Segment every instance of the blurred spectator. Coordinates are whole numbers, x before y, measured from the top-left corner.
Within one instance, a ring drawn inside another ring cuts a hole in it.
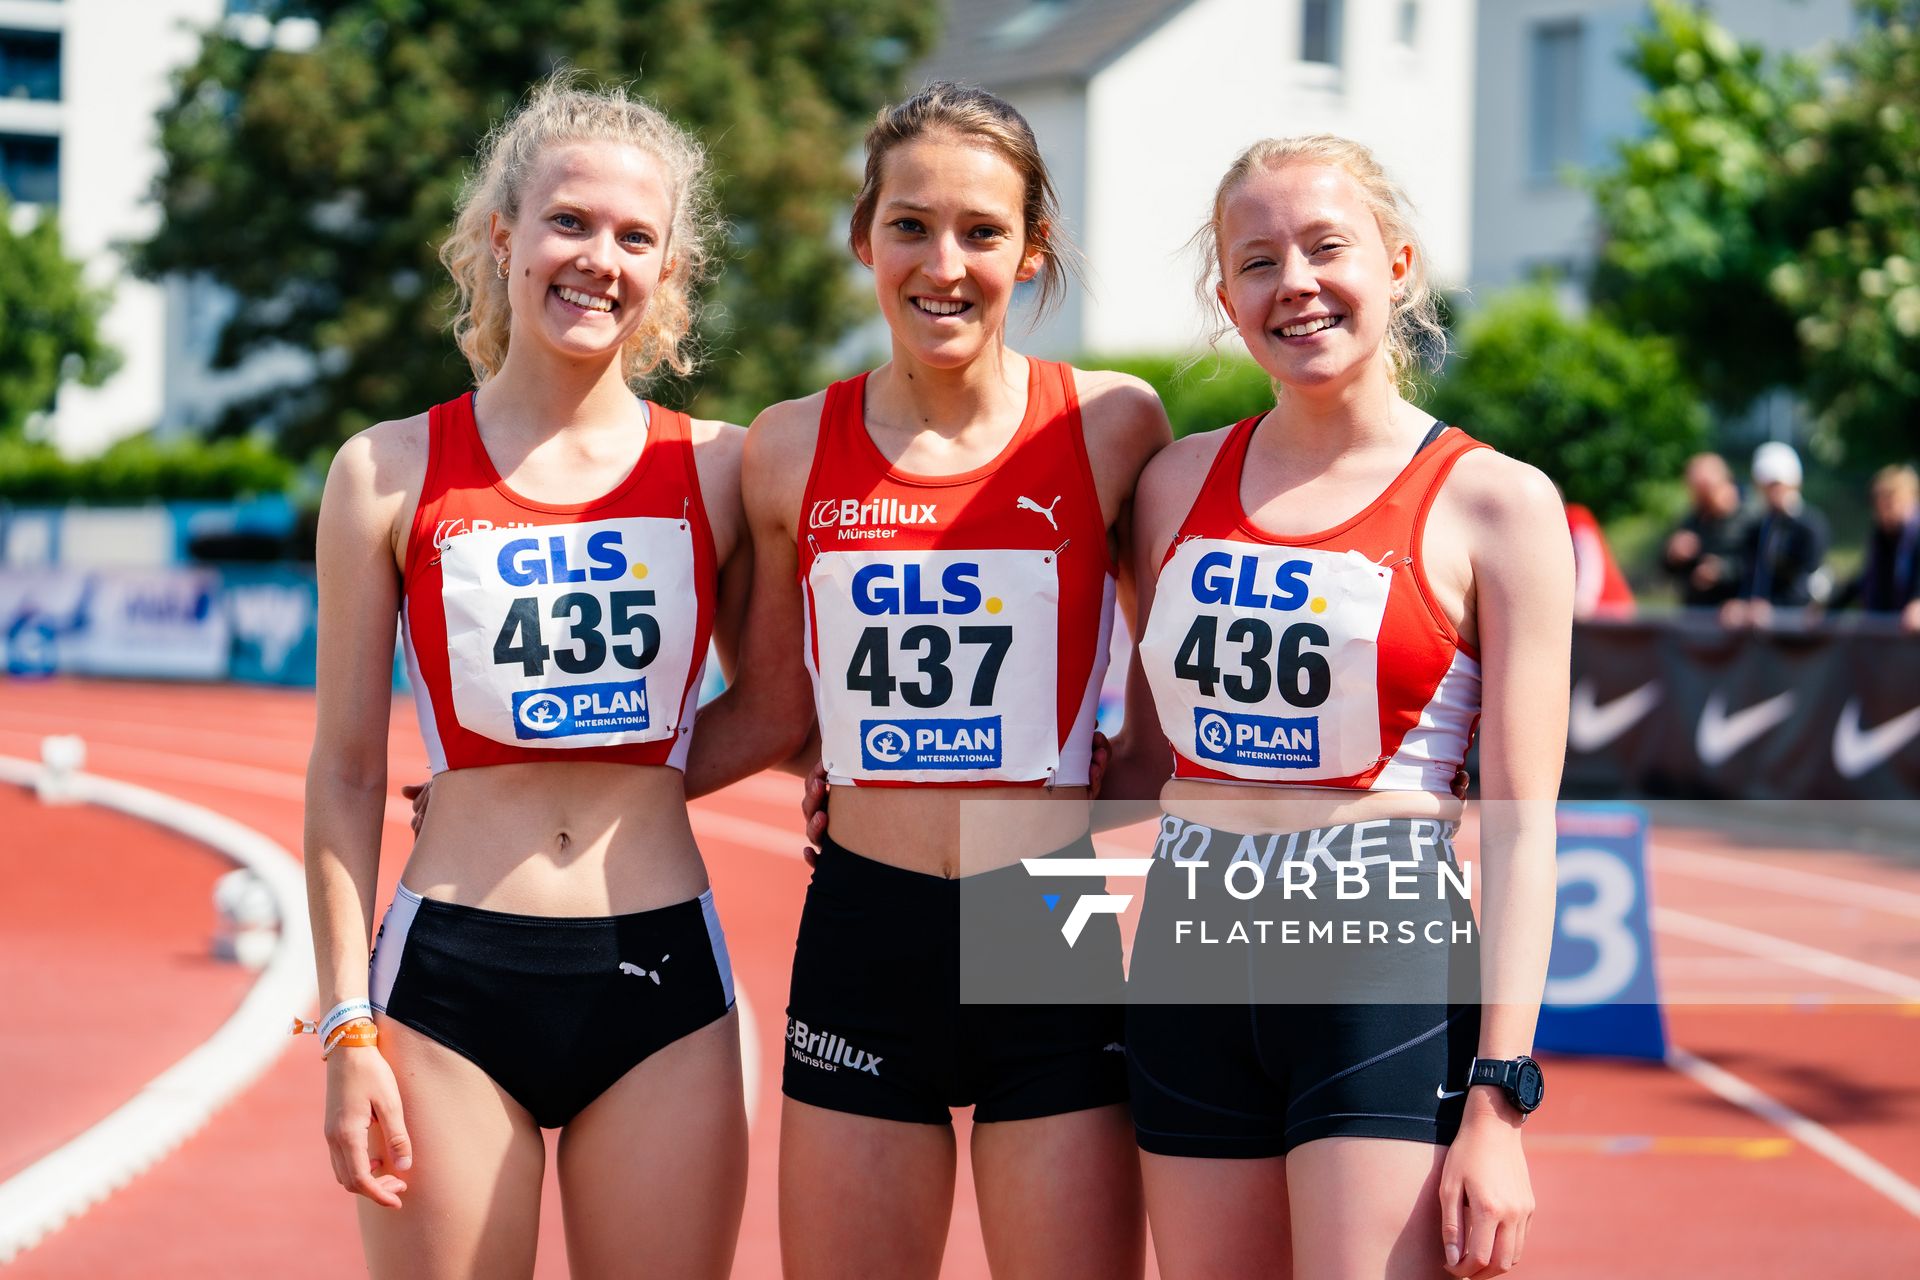
[[[1745,528],[1738,487],[1725,460],[1715,453],[1701,453],[1688,460],[1684,476],[1692,507],[1666,541],[1664,566],[1678,587],[1683,603],[1689,606],[1718,606],[1735,595],[1739,585],[1740,550]]]
[[[1828,543],[1828,525],[1822,513],[1806,504],[1801,494],[1802,472],[1799,456],[1790,445],[1775,441],[1763,444],[1755,451],[1751,474],[1764,503],[1743,536],[1739,588],[1723,608],[1723,618],[1730,624],[1765,624],[1776,607],[1803,607],[1815,601],[1812,582],[1824,559]]]
[[[1565,512],[1573,544],[1575,565],[1575,591],[1574,614],[1575,618],[1630,618],[1635,610],[1635,602],[1630,589],[1610,551],[1599,523],[1591,511],[1582,504],[1566,503]]]
[[[1885,466],[1873,476],[1870,488],[1872,523],[1862,573],[1838,592],[1831,604],[1837,610],[1857,602],[1869,614],[1898,615],[1906,629],[1920,631],[1920,476],[1910,465]]]

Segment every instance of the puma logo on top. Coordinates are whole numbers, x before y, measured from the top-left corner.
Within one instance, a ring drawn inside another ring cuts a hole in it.
[[[1016,509],[1030,511],[1042,515],[1057,532],[1058,526],[1052,511],[1061,500],[1061,496],[1057,495],[1051,504],[1046,507],[1040,506],[1036,500],[1025,496],[1018,496],[1016,503]]]

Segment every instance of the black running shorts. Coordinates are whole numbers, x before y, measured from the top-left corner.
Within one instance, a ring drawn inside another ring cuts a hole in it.
[[[1071,948],[1059,928],[1070,905],[1016,865],[960,880],[922,874],[863,857],[827,840],[814,871],[802,915],[792,974],[783,1083],[786,1096],[825,1109],[898,1121],[947,1125],[954,1107],[972,1105],[978,1123],[1036,1118],[1123,1102],[1126,1096],[1122,962],[1114,917],[1096,916]],[[1028,989],[1048,998],[1044,1003],[962,1004],[963,966],[969,992],[996,989],[1015,972],[1032,976]],[[1086,840],[1049,856],[1094,856]],[[987,939],[978,927],[988,915],[994,928]],[[963,940],[962,885],[968,921]]]

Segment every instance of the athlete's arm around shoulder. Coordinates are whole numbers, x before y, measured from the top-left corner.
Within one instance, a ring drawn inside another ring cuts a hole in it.
[[[719,580],[712,638],[725,676],[732,680],[739,666],[739,644],[753,571],[753,548],[745,527],[741,498],[741,467],[746,431],[738,425],[716,420],[690,419],[690,430],[702,500],[712,533]]]
[[[1106,522],[1110,527],[1126,521],[1140,475],[1151,458],[1172,441],[1168,418],[1156,392],[1144,380],[1118,371],[1072,370],[1087,452]]]
[[[742,540],[751,544],[752,565],[738,660],[728,689],[700,713],[684,779],[689,798],[703,795],[795,754],[805,741],[813,723],[811,689],[803,662],[803,616],[797,577],[798,512],[811,466],[823,393],[802,400],[785,402],[763,411],[743,436],[738,467]]]
[[[1167,550],[1193,504],[1228,432],[1224,428],[1175,440],[1151,456],[1138,478],[1132,504],[1128,544],[1122,549],[1134,583],[1130,620],[1136,647],[1129,663],[1123,729],[1114,744],[1112,763],[1102,783],[1101,797],[1113,800],[1155,800],[1172,769],[1172,758],[1152,701],[1151,690],[1138,657],[1138,643],[1151,612],[1157,578]],[[1096,826],[1116,825],[1137,815],[1109,804],[1096,814]]]
[[[306,787],[305,860],[321,994],[327,1004],[365,992],[365,966],[384,816],[391,675],[407,538],[427,468],[427,416],[376,424],[342,444],[332,463],[323,495],[317,533],[317,719]]]

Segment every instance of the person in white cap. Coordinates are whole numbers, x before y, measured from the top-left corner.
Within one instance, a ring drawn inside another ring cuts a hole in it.
[[[1749,526],[1744,541],[1739,591],[1723,610],[1723,619],[1731,624],[1765,625],[1775,607],[1801,608],[1814,602],[1813,578],[1822,565],[1828,543],[1828,526],[1823,514],[1805,503],[1801,494],[1802,468],[1798,453],[1785,442],[1767,441],[1755,451],[1750,474],[1763,500],[1762,510]]]

